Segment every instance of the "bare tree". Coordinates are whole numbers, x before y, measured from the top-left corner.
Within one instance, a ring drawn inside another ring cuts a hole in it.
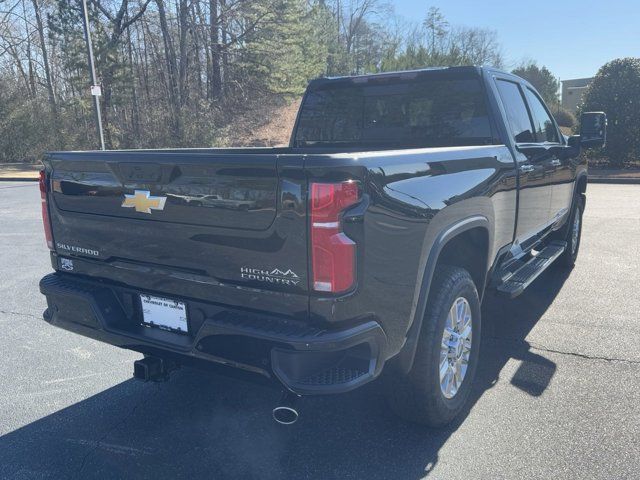
[[[102,112],[103,124],[105,128],[105,142],[108,148],[112,148],[113,142],[110,128],[110,112],[113,92],[112,87],[115,74],[118,67],[117,63],[113,58],[124,34],[132,24],[143,16],[151,0],[144,0],[135,14],[129,18],[128,14],[129,0],[122,0],[119,7],[114,13],[104,6],[100,0],[91,0],[97,9],[101,12],[108,21],[108,27],[110,27],[110,33],[106,45],[101,53],[103,66],[102,77],[103,96],[102,97]]]
[[[424,22],[398,20],[386,0],[89,0],[89,19],[96,52],[97,72],[103,87],[101,105],[108,147],[202,146],[235,143],[228,139],[249,137],[253,128],[275,115],[273,109],[299,96],[308,79],[324,74],[333,75],[467,63],[499,65],[503,60],[495,32],[483,29],[451,26],[438,9],[431,9]],[[0,159],[34,159],[46,148],[59,148],[61,139],[69,149],[90,147],[93,131],[87,85],[86,60],[79,0],[0,0],[0,111],[4,112],[0,128]],[[36,134],[16,136],[16,131]]]
[[[42,19],[41,9],[38,0],[32,0],[32,2],[36,23],[41,51],[43,68],[45,73],[46,86],[47,90],[49,103],[53,119],[57,118],[57,108],[54,88],[52,78],[47,47],[47,43],[45,39],[45,34],[44,25]]]

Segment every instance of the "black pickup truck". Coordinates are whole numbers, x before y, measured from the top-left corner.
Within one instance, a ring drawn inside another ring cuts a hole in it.
[[[578,255],[588,170],[580,149],[604,144],[606,117],[601,111],[582,114],[580,135],[564,136],[533,86],[516,76],[489,68],[457,67],[313,80],[304,97],[288,148],[265,148],[53,152],[46,155],[40,184],[45,231],[54,272],[41,279],[40,290],[47,297],[46,322],[79,334],[145,354],[134,366],[134,376],[146,380],[165,380],[173,367],[184,365],[210,367],[274,384],[295,396],[347,392],[383,375],[390,403],[400,416],[437,427],[453,420],[467,401],[476,370],[481,336],[481,300],[489,291],[515,298],[554,261],[570,267]],[[293,422],[298,414],[285,404],[276,407],[274,416],[281,422]]]

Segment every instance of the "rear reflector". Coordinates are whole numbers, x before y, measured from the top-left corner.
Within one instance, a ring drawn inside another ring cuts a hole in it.
[[[353,286],[355,279],[355,258],[356,244],[342,232],[342,226],[340,220],[340,215],[344,210],[358,201],[359,195],[358,185],[352,181],[338,183],[311,183],[311,246],[313,290],[332,293],[344,292]]]
[[[42,217],[46,241],[47,245],[50,250],[54,249],[53,239],[52,234],[50,221],[48,211],[47,197],[48,187],[46,176],[46,173],[44,170],[40,171],[39,184],[41,198],[41,207]]]

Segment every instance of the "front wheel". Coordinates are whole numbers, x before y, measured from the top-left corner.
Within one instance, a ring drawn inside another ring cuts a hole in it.
[[[390,377],[386,393],[391,407],[400,417],[432,427],[441,427],[451,422],[463,409],[469,398],[478,363],[481,325],[480,304],[475,284],[467,271],[458,267],[443,266],[438,268],[434,276],[413,367],[407,375]]]
[[[574,200],[571,214],[567,226],[565,241],[567,242],[567,246],[564,252],[558,259],[558,265],[570,268],[574,266],[577,258],[580,245],[582,228],[582,220],[584,208],[584,198],[582,195],[578,195]]]

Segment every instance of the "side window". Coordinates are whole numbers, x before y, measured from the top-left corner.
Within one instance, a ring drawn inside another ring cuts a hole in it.
[[[524,90],[533,118],[535,133],[538,142],[546,142],[557,143],[559,142],[557,130],[547,110],[542,102],[536,94],[528,88]]]
[[[497,84],[498,90],[506,111],[507,119],[513,137],[516,143],[531,143],[536,141],[532,131],[532,125],[526,105],[518,84],[510,81],[502,80],[497,80]]]

